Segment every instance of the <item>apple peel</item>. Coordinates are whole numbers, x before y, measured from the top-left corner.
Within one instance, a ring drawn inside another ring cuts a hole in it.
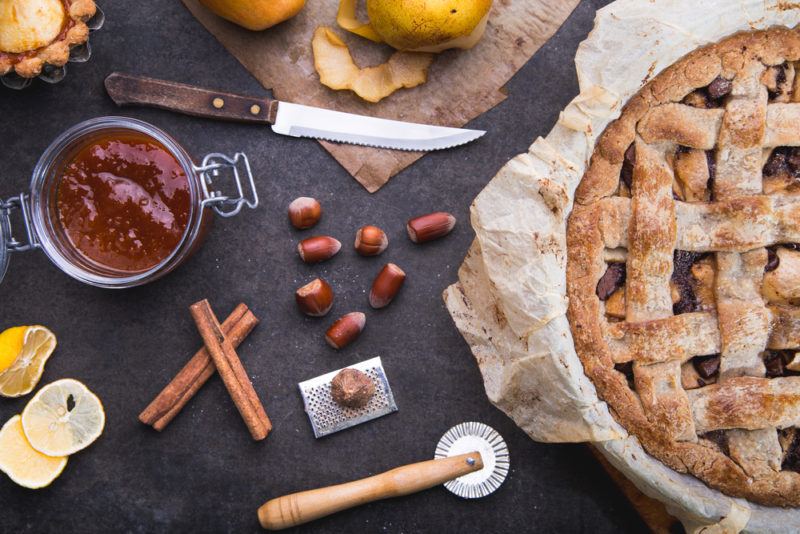
[[[312,41],[315,68],[323,85],[335,90],[350,90],[366,101],[375,103],[390,95],[400,88],[411,88],[427,82],[427,71],[433,59],[433,55],[428,53],[396,52],[384,63],[376,67],[359,68],[355,63],[346,44],[329,27],[321,26],[316,29]]]

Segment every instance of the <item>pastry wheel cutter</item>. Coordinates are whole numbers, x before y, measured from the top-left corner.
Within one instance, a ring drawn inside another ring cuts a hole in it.
[[[298,384],[315,437],[319,438],[397,411],[397,407],[387,378],[379,356],[347,367],[364,372],[373,382],[375,386],[375,392],[367,405],[361,408],[350,408],[341,406],[334,401],[331,395],[331,381],[341,369],[305,381]]]
[[[261,526],[269,530],[279,530],[296,526],[350,508],[378,500],[415,493],[444,483],[446,489],[463,498],[476,498],[485,496],[496,490],[506,478],[509,467],[509,454],[505,441],[494,429],[478,422],[464,422],[448,430],[438,443],[433,460],[407,465],[367,478],[337,485],[295,493],[270,500],[259,508],[258,515]]]

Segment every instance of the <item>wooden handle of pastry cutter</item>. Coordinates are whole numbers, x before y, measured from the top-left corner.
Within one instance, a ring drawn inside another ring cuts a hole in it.
[[[269,530],[279,530],[293,527],[350,508],[378,500],[406,495],[436,486],[458,477],[483,469],[483,461],[478,451],[465,454],[407,465],[370,477],[343,484],[295,493],[270,500],[259,508],[258,515],[261,526]]]

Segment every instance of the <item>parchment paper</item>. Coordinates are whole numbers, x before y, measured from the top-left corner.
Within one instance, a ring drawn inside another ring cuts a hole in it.
[[[594,30],[580,46],[575,59],[581,92],[565,109],[548,137],[537,139],[526,153],[518,156],[505,165],[474,202],[471,215],[476,238],[460,270],[458,283],[445,290],[445,303],[479,363],[489,398],[535,440],[554,442],[593,441],[600,451],[644,493],[665,503],[669,511],[681,519],[689,531],[722,532],[800,531],[800,510],[765,507],[723,495],[693,477],[676,473],[645,453],[637,440],[617,424],[585,375],[576,353],[566,318],[565,273],[565,222],[571,208],[574,191],[585,169],[597,136],[617,117],[623,104],[650,78],[696,47],[716,41],[737,31],[764,28],[778,24],[793,27],[800,22],[800,5],[776,0],[619,0],[598,12]]]
[[[355,61],[362,67],[379,64],[387,59],[393,50],[387,46],[375,44],[338,28],[335,22],[338,0],[309,0],[303,10],[295,18],[262,32],[247,31],[214,15],[196,0],[182,0],[196,17],[277,99],[343,111],[406,121],[460,127],[505,99],[502,88],[511,77],[560,26],[577,4],[579,0],[498,0],[494,2],[484,38],[473,49],[466,51],[451,50],[439,55],[429,70],[427,83],[416,88],[399,91],[376,104],[366,103],[348,91],[333,91],[321,85],[314,69],[310,42],[314,31],[319,25],[331,26],[350,47]],[[370,192],[375,192],[393,176],[422,156],[420,152],[404,152],[322,142],[326,150],[360,183]]]

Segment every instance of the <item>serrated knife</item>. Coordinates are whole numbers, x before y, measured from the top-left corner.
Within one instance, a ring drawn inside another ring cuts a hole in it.
[[[283,102],[262,97],[254,97],[215,91],[184,84],[121,73],[113,73],[104,80],[108,94],[117,105],[137,105],[161,108],[195,116],[224,120],[269,124],[276,133],[296,137],[308,137],[317,139],[383,148],[417,151],[427,151],[445,149],[468,143],[484,135],[485,131],[444,127],[391,120],[329,110],[315,107]]]

